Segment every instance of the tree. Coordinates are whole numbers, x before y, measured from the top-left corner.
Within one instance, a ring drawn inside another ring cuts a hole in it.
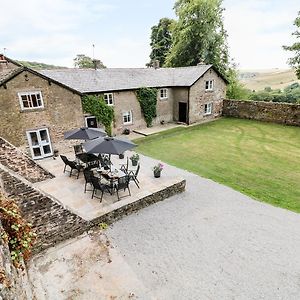
[[[250,91],[247,89],[245,87],[239,80],[238,77],[238,72],[236,68],[236,65],[233,65],[232,67],[228,69],[227,74],[227,78],[229,82],[228,87],[227,85],[226,97],[229,99],[235,99],[244,100],[249,98]]]
[[[216,69],[224,75],[228,67],[228,62],[229,58],[227,42],[227,34],[224,28],[222,14],[224,9],[221,6],[223,0],[177,0],[174,7],[178,20],[175,25],[172,35],[172,46],[169,53],[166,58],[166,66],[175,67],[196,65],[202,61],[208,64],[213,64]]]
[[[95,62],[97,67],[98,68],[106,68],[106,66],[99,60],[94,60],[91,58],[83,54],[77,54],[76,58],[74,60],[74,66],[80,68],[95,68]]]
[[[150,45],[152,50],[150,54],[150,58],[151,60],[149,64],[146,65],[152,65],[155,60],[159,61],[161,67],[165,64],[165,59],[171,47],[172,41],[172,28],[175,23],[175,21],[171,19],[166,18],[162,18],[161,20],[160,18],[158,25],[153,26],[151,29],[151,40]]]
[[[297,37],[295,38],[299,40],[290,46],[283,46],[284,49],[295,53],[294,57],[290,58],[288,61],[289,65],[295,68],[296,76],[297,74],[298,79],[300,79],[300,35],[300,10],[294,22],[294,24],[298,29],[294,32],[291,34]]]

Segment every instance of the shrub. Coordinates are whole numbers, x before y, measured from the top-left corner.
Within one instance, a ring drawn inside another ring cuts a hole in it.
[[[29,259],[31,252],[31,250],[36,238],[36,234],[32,231],[31,224],[22,218],[20,210],[16,203],[12,200],[7,200],[4,196],[0,194],[0,217],[2,225],[4,230],[1,234],[3,241],[7,243],[10,250],[11,256],[14,266],[18,268],[22,268],[22,261],[25,261]]]

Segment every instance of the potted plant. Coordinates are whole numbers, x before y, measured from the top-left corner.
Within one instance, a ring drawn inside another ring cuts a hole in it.
[[[159,178],[161,176],[161,172],[163,169],[163,164],[161,163],[159,163],[153,167],[154,176],[155,178]]]
[[[132,166],[137,166],[139,159],[139,155],[140,154],[137,153],[133,154],[130,158],[130,159],[132,162]]]

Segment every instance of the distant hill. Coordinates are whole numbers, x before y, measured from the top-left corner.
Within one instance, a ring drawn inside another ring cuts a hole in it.
[[[33,69],[39,70],[44,69],[65,69],[66,67],[52,65],[38,62],[22,61],[16,61],[22,65]]]
[[[289,85],[297,82],[300,83],[296,76],[294,71],[291,69],[283,70],[285,69],[270,69],[268,70],[240,70],[240,81],[244,84],[246,88],[257,91],[262,90],[266,87],[270,87],[273,89],[283,89]]]

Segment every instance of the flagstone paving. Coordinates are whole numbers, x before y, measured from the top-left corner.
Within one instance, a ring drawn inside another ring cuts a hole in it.
[[[169,172],[165,173],[163,171],[161,178],[154,178],[152,168],[159,161],[154,161],[150,163],[141,157],[140,164],[141,166],[138,178],[140,182],[139,189],[132,180],[130,184],[131,195],[130,197],[127,189],[125,192],[120,191],[121,200],[119,202],[115,192],[112,196],[108,193],[104,193],[102,202],[97,198],[91,199],[91,186],[88,185],[89,192],[84,193],[84,177],[82,172],[78,180],[75,176],[70,177],[68,172],[63,173],[64,165],[59,156],[55,160],[51,158],[39,161],[39,164],[57,177],[52,179],[36,183],[34,187],[37,187],[45,193],[57,199],[64,206],[81,217],[86,220],[92,220],[98,217],[125,205],[132,203],[172,185],[178,183],[183,180],[183,177],[175,176]],[[125,163],[125,159],[121,160],[116,156],[112,156],[113,165],[112,169],[120,167],[120,164]],[[74,160],[74,154],[68,153],[67,155],[69,159]],[[129,169],[134,170],[137,168],[131,165],[131,161],[129,159]],[[134,152],[126,151],[126,155],[131,156]]]

